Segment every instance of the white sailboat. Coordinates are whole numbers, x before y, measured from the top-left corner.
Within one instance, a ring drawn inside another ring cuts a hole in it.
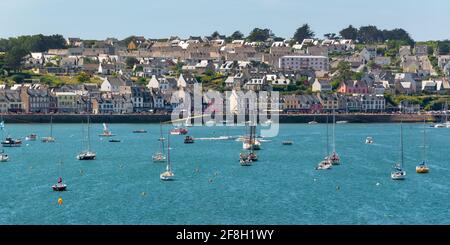
[[[83,151],[77,155],[77,159],[80,160],[84,161],[89,160],[95,160],[96,156],[96,153],[92,151],[91,152],[90,137],[90,118],[88,114],[87,123],[87,149]]]
[[[0,154],[0,162],[6,162],[10,159],[9,158],[8,154],[6,154],[3,149]],[[2,139],[3,137],[4,125],[3,118],[2,116],[2,119],[0,123],[0,129],[2,132]]]
[[[52,188],[55,191],[59,192],[66,191],[67,189],[67,185],[63,183],[62,177],[59,177],[58,176],[57,184],[53,185]],[[61,176],[61,170],[63,163],[64,162],[60,161],[59,166],[59,175]]]
[[[335,112],[333,109],[333,122],[332,135],[332,139],[333,151],[331,155],[329,156],[330,162],[331,160],[332,165],[340,165],[340,158],[337,152],[336,151],[336,144],[335,129],[336,123]]]
[[[106,123],[103,123],[103,133],[98,136],[103,137],[111,137],[115,136],[109,129]]]
[[[170,159],[170,135],[169,133],[168,140],[167,158],[167,160],[166,171],[160,174],[160,179],[163,181],[170,181],[174,179],[174,171],[173,173]]]
[[[391,178],[394,180],[404,180],[406,177],[406,172],[403,168],[404,160],[403,141],[403,126],[401,122],[400,144],[400,163],[398,163],[394,166],[394,170],[391,173]]]
[[[327,114],[326,123],[326,157],[317,165],[316,170],[328,170],[332,168],[332,166],[333,166],[329,157],[329,140],[328,123],[328,116]]]
[[[160,151],[155,153],[152,157],[153,162],[164,162],[166,161],[166,157],[164,153],[164,143],[165,139],[163,137],[162,130],[162,126],[160,123],[160,139],[159,137],[160,145]]]
[[[53,116],[51,116],[50,119],[50,136],[44,137],[42,138],[42,142],[45,143],[53,143],[55,142],[55,138],[53,136]]]

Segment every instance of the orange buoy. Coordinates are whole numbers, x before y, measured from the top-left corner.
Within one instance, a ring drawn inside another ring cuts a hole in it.
[[[58,198],[58,204],[61,205],[63,204],[63,200],[60,196],[60,198]]]

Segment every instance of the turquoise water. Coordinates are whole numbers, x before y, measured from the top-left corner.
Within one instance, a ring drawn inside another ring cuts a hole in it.
[[[237,161],[243,143],[232,141],[197,141],[191,145],[183,144],[183,136],[171,136],[171,156],[177,181],[161,182],[158,175],[166,168],[164,164],[151,162],[151,156],[159,147],[159,125],[114,124],[109,127],[123,143],[111,143],[97,136],[102,131],[102,124],[91,125],[92,147],[97,153],[97,160],[84,162],[75,160],[76,155],[81,149],[81,125],[70,124],[53,126],[57,143],[25,142],[21,148],[4,148],[11,158],[9,162],[0,164],[0,224],[450,224],[450,170],[448,150],[450,129],[428,129],[430,175],[415,175],[415,167],[421,159],[421,151],[423,126],[419,124],[408,124],[404,126],[406,180],[402,182],[390,180],[391,167],[399,158],[399,124],[352,124],[336,125],[337,149],[342,158],[342,165],[327,171],[315,171],[314,167],[324,156],[325,125],[282,125],[279,137],[263,143],[259,156],[260,161],[249,167],[241,167]],[[31,133],[37,133],[40,137],[48,135],[49,125],[39,124],[6,124],[6,132],[14,137],[24,137]],[[241,127],[193,127],[188,134],[197,137],[215,137],[227,134],[242,135],[245,129]],[[60,170],[69,190],[64,193],[54,193],[51,188],[57,179]],[[367,136],[374,137],[375,145],[363,144]],[[149,134],[132,134],[135,129],[147,129]],[[282,146],[282,140],[294,140],[294,146]],[[56,203],[59,197],[65,202],[61,207]],[[63,169],[58,168],[59,160],[63,160]]]

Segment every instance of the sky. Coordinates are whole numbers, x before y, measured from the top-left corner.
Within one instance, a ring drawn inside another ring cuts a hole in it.
[[[309,24],[317,37],[322,38],[324,33],[336,33],[351,24],[357,27],[371,24],[383,29],[403,28],[409,32],[414,39],[420,41],[450,39],[450,1],[444,0],[301,0],[133,0],[0,0],[0,37],[4,38],[22,35],[37,34],[61,34],[67,37],[78,37],[88,39],[103,39],[109,37],[124,38],[134,34],[148,38],[161,38],[173,36],[185,37],[209,35],[215,31],[228,35],[238,30],[246,35],[255,27],[271,29],[275,35],[289,39],[298,27],[305,23]]]

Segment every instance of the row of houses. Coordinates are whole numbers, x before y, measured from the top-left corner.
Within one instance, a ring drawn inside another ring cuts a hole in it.
[[[373,113],[386,111],[386,101],[383,95],[373,95],[369,94],[365,95],[351,95],[329,94],[325,94],[310,95],[288,95],[282,96],[280,104],[282,105],[282,110],[287,113],[309,113],[311,114],[336,111],[337,112],[368,112]]]

